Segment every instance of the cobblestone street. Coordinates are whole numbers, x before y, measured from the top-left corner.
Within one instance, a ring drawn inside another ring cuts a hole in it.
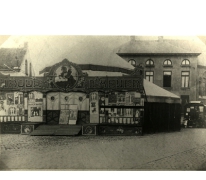
[[[183,129],[179,132],[163,133],[150,135],[138,136],[86,136],[39,136],[17,135],[1,135],[1,149],[0,170],[7,170],[59,170],[206,170],[206,129]]]

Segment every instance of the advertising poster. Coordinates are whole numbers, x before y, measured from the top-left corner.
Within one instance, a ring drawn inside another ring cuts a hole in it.
[[[99,109],[98,100],[99,102],[98,96],[98,92],[94,92],[90,93],[90,115],[94,114],[98,115],[96,114],[99,114]]]

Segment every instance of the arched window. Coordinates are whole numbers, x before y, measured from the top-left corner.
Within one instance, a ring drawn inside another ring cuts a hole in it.
[[[145,66],[154,66],[154,61],[152,59],[148,59],[145,64],[147,65]]]
[[[182,62],[182,65],[185,66],[189,66],[190,65],[190,61],[188,59],[184,59]]]
[[[133,59],[131,59],[128,61],[131,65],[135,66],[136,65],[136,61]]]
[[[164,66],[172,66],[172,61],[168,59],[166,59],[163,63]]]

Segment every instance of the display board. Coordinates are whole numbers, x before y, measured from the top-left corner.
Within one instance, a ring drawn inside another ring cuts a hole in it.
[[[1,122],[12,121],[23,121],[24,119],[24,102],[23,93],[21,92],[1,92],[0,95],[0,120]]]
[[[141,98],[141,94],[136,92],[114,92],[107,95],[108,97],[108,104],[106,101],[106,95],[102,94],[99,99],[100,106],[100,110],[99,123],[102,124],[133,124],[141,126],[142,124],[143,119],[144,115],[144,100],[145,99]]]
[[[43,122],[43,94],[41,92],[33,91],[28,94],[28,121],[31,122]]]
[[[99,97],[98,92],[93,92],[91,93],[90,94],[90,123],[98,123],[99,121]]]
[[[60,112],[59,124],[76,124],[78,111],[77,106],[78,105],[73,105],[69,104],[71,105],[67,105],[63,106],[62,104]]]

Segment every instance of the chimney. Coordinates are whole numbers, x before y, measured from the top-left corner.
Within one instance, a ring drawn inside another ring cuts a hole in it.
[[[135,40],[135,36],[130,36],[130,39],[133,43]]]
[[[158,41],[162,42],[163,40],[163,36],[158,36]]]

